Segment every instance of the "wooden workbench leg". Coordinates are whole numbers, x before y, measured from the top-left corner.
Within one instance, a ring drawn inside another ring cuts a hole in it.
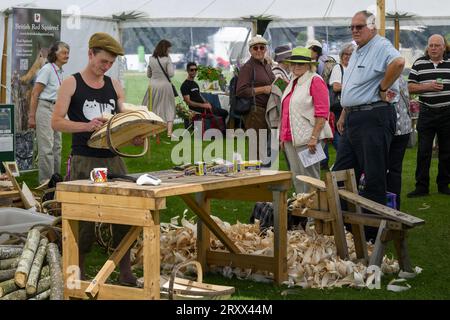
[[[370,257],[369,265],[375,265],[381,267],[382,261],[384,254],[386,246],[386,242],[384,240],[384,235],[387,231],[386,227],[387,223],[386,220],[382,220],[379,227],[373,251]]]
[[[397,253],[400,269],[406,272],[414,272],[410,261],[407,247],[406,236],[406,231],[399,231],[399,237],[394,238],[394,245]]]
[[[78,221],[72,220],[62,219],[62,255],[63,265],[64,289],[64,299],[69,300],[68,289],[77,289],[81,290],[81,288],[77,288],[79,285],[78,281],[80,280],[79,257],[78,236]]]
[[[286,190],[273,190],[274,224],[274,265],[274,281],[279,284],[288,279],[287,272],[287,194]]]
[[[159,211],[157,210],[152,211],[153,225],[143,227],[143,265],[144,287],[144,293],[147,299],[160,299],[160,255],[159,257],[160,249],[160,234]]]
[[[197,221],[197,259],[200,263],[204,272],[208,270],[207,259],[206,255],[208,250],[210,249],[210,232],[206,225],[199,218]],[[206,198],[204,193],[196,193],[195,197],[197,204],[207,212],[210,214],[210,200]]]
[[[330,212],[334,219],[332,223],[334,237],[338,255],[342,259],[347,259],[349,258],[344,226],[339,194],[338,193],[337,178],[333,172],[327,172],[326,177],[326,183],[328,203]]]

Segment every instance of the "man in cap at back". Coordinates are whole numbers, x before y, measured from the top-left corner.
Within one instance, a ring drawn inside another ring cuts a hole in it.
[[[268,130],[265,116],[267,103],[271,92],[271,86],[275,78],[270,66],[265,57],[267,50],[268,41],[258,34],[249,41],[249,51],[251,55],[250,59],[240,68],[236,90],[236,96],[244,98],[253,98],[254,102],[249,113],[244,116],[244,124],[246,130],[251,129],[255,129],[258,138],[257,147],[257,159],[253,158],[251,160],[263,160],[260,154],[259,137],[260,130]],[[251,158],[256,155],[250,155]]]
[[[123,103],[125,98],[124,92],[120,82],[105,75],[114,63],[118,55],[125,55],[122,46],[112,37],[106,33],[94,33],[89,40],[88,63],[84,70],[69,77],[62,82],[52,117],[52,129],[59,131],[72,133],[72,146],[69,175],[70,180],[89,179],[91,169],[98,167],[108,168],[108,172],[116,174],[126,174],[126,168],[122,159],[107,149],[90,148],[87,144],[92,132],[100,128],[107,119],[106,115],[112,115],[124,111]],[[85,279],[85,258],[95,240],[94,223],[82,221],[80,225],[79,236],[79,259],[82,279]],[[128,251],[119,263],[120,271],[119,281],[123,284],[136,285],[136,279],[131,271],[130,262],[130,252]],[[113,225],[113,246],[116,247],[129,229],[129,226]],[[137,137],[132,141],[136,145],[143,144],[143,138]],[[74,254],[69,252],[64,254]]]
[[[317,40],[311,40],[307,42],[306,47],[311,50],[313,60],[317,61],[319,63],[317,69],[317,73],[322,76],[324,71],[325,61],[329,58],[323,52],[322,44]]]
[[[283,79],[288,84],[291,79],[291,73],[289,69],[289,63],[285,61],[289,58],[290,58],[292,50],[289,45],[283,45],[276,48],[275,47],[274,54],[275,52],[274,60],[277,64],[276,65],[272,67],[272,71],[274,74],[276,78],[280,78]]]

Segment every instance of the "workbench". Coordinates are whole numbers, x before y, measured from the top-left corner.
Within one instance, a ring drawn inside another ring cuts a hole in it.
[[[63,261],[65,289],[64,294],[65,298],[127,299],[160,299],[160,211],[166,208],[166,197],[180,196],[189,208],[199,217],[197,225],[197,259],[205,270],[211,265],[250,268],[272,272],[274,276],[274,282],[280,284],[287,279],[287,192],[291,184],[291,172],[261,170],[226,175],[202,176],[182,176],[179,172],[166,171],[152,172],[163,181],[160,186],[139,186],[134,182],[113,181],[97,185],[89,180],[82,180],[59,183],[56,190],[56,198],[62,205]],[[272,257],[244,254],[211,218],[210,203],[211,199],[254,201],[274,201],[274,254]],[[132,225],[131,229],[92,281],[74,281],[74,266],[79,266],[78,241],[78,221],[85,221]],[[132,244],[143,231],[143,268],[144,288],[126,287],[104,283]],[[224,245],[229,252],[210,250],[210,236],[212,232]]]

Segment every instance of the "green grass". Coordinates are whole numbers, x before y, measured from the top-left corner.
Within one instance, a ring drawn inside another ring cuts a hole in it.
[[[420,266],[424,271],[414,279],[407,281],[413,288],[401,293],[393,293],[386,290],[387,283],[393,276],[384,276],[381,290],[372,290],[366,289],[360,290],[348,288],[327,290],[311,289],[298,289],[296,294],[282,296],[281,292],[287,287],[234,279],[227,279],[219,275],[206,274],[204,282],[234,286],[237,290],[232,299],[267,299],[271,300],[286,299],[398,299],[450,299],[449,285],[450,281],[449,267],[450,263],[449,251],[450,235],[450,197],[438,194],[434,183],[437,172],[437,159],[433,158],[431,172],[431,195],[427,197],[411,199],[406,198],[406,193],[413,189],[415,181],[414,177],[417,148],[407,149],[403,167],[402,194],[402,211],[412,214],[425,220],[427,224],[415,228],[409,232],[408,244],[410,256],[413,266]],[[158,146],[152,138],[151,145],[151,158],[125,159],[128,168],[130,173],[151,171],[167,169],[173,166],[170,160],[171,148],[176,144],[167,142],[167,138],[162,137]],[[212,213],[222,219],[231,223],[238,221],[247,222],[251,214],[253,202],[223,201],[216,200],[212,202]],[[139,101],[142,97],[146,84],[139,80],[142,76],[128,75],[126,93],[128,102]],[[167,199],[167,209],[161,212],[161,221],[168,222],[172,216],[182,215],[186,207],[180,199],[173,197]],[[87,259],[90,266],[87,270],[91,275],[95,275],[107,255],[100,248],[95,248]],[[30,187],[37,186],[37,172],[21,174],[20,180],[25,180]],[[70,149],[70,138],[67,134],[63,136],[63,163],[65,163]],[[335,151],[331,146],[330,150],[331,164],[335,158]],[[280,162],[282,171],[287,169],[283,158]],[[177,74],[176,79],[183,79],[184,74]],[[425,203],[429,208],[425,210],[421,210]],[[388,254],[393,253],[393,248],[388,248]],[[188,216],[193,217],[193,213],[189,211]]]

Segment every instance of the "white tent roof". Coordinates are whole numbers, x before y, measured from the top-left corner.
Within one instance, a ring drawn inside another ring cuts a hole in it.
[[[1,0],[0,11],[10,7],[30,7],[62,10],[63,14],[71,14],[78,13],[84,16],[91,16],[107,18],[126,12],[135,11],[144,13],[147,19],[185,19],[236,20],[253,16],[272,16],[275,20],[292,19],[297,20],[301,19],[346,18],[351,17],[357,10],[371,9],[376,12],[376,0],[323,0],[319,1],[301,0],[228,0],[224,1],[212,0],[139,0],[134,1],[112,0],[79,0],[75,2],[56,0]],[[442,17],[449,12],[442,9],[448,6],[446,0],[386,0],[386,12],[407,12],[423,18],[431,18]]]

